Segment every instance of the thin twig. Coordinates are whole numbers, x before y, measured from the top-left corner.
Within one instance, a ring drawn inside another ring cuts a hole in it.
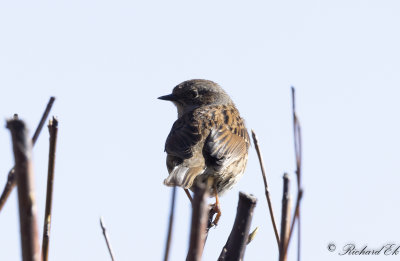
[[[298,246],[297,251],[297,261],[300,261],[301,259],[301,221],[299,212],[297,218],[298,222],[297,220],[298,226],[298,241],[297,248]]]
[[[244,253],[248,242],[249,236],[249,232],[253,215],[253,212],[256,205],[257,200],[254,196],[239,192],[239,199],[236,216],[231,232],[225,245],[220,254],[218,261],[229,260],[243,260]]]
[[[3,190],[2,194],[0,198],[0,213],[8,198],[16,184],[16,178],[14,170],[14,166],[9,172],[7,177],[7,181]]]
[[[289,234],[290,227],[290,211],[291,201],[289,189],[289,178],[287,174],[285,173],[283,177],[284,181],[283,190],[282,205],[281,226],[280,243],[279,260],[282,261],[286,261],[287,257],[287,252],[284,251]]]
[[[297,218],[294,218],[297,216],[300,209],[300,205],[301,199],[303,195],[303,191],[301,190],[297,197],[299,198],[296,201],[296,205],[294,215],[294,217],[291,224],[290,228],[289,237],[288,235],[288,240],[285,247],[285,252],[287,251],[290,241],[291,238],[293,233],[294,227],[296,223]]]
[[[165,248],[164,261],[168,261],[169,256],[169,252],[172,239],[173,222],[174,218],[175,205],[176,193],[176,187],[173,187],[172,192],[171,206],[170,211],[169,224],[167,238],[166,246]]]
[[[104,224],[103,219],[104,218],[100,217],[100,225],[102,229],[103,235],[105,239],[108,249],[112,261],[115,261],[114,255],[110,241],[108,235],[106,228]]]
[[[205,184],[201,183],[196,183],[194,190],[194,196],[192,205],[193,209],[192,214],[191,229],[189,250],[187,256],[187,261],[200,261],[202,254],[206,237],[206,231],[207,219],[209,208],[207,201],[208,196],[209,192],[209,186]]]
[[[295,91],[294,87],[291,88],[292,94],[292,103],[293,125],[294,145],[296,164],[297,190],[298,191],[296,203],[296,208],[294,216],[294,219],[297,219],[298,227],[297,225],[298,230],[297,237],[298,235],[297,252],[297,257],[298,261],[300,261],[301,257],[301,242],[300,209],[300,202],[302,198],[303,188],[302,190],[301,180],[302,150],[302,143],[301,128],[300,123],[297,116],[295,104]],[[287,245],[288,245],[290,240],[291,235],[290,233]],[[295,223],[293,222],[292,227]],[[293,230],[293,227],[290,229]]]
[[[193,201],[193,199],[188,189],[184,189],[185,192],[187,196],[190,201],[191,204]]]
[[[32,144],[35,144],[45,123],[48,116],[55,100],[55,97],[50,97],[50,99],[43,114],[36,130],[32,138]]]
[[[2,209],[9,196],[16,184],[16,180],[14,172],[14,167],[9,171],[7,181],[5,185],[4,189],[0,198],[0,213]],[[37,140],[45,122],[49,114],[53,104],[55,100],[55,97],[51,97],[42,116],[40,121],[32,138],[32,147],[34,146]],[[18,118],[18,114],[14,114],[14,119]]]
[[[266,176],[263,160],[259,146],[257,136],[253,129],[252,131],[252,136],[255,147],[257,153],[262,174],[264,183],[265,193],[268,204],[269,211],[274,231],[278,247],[279,249],[280,241],[279,236],[272,206],[272,204]]]
[[[39,246],[35,199],[34,182],[33,170],[31,160],[31,145],[27,135],[27,130],[23,121],[14,119],[7,121],[7,127],[11,132],[13,148],[15,160],[15,169],[16,181],[18,188],[19,214],[20,218],[21,245],[22,249],[22,261],[40,261],[40,250]]]
[[[52,208],[53,190],[54,178],[55,164],[56,148],[58,128],[58,120],[54,117],[49,121],[48,130],[49,128],[50,138],[49,152],[48,171],[47,187],[46,198],[46,202],[45,211],[43,232],[42,243],[42,261],[48,261],[49,245],[52,213],[51,212]]]

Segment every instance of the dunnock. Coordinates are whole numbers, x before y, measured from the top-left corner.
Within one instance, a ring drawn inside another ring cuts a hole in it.
[[[190,195],[187,190],[191,188],[196,182],[205,182],[210,176],[213,180],[213,185],[210,189],[210,193],[216,197],[215,209],[218,214],[214,221],[216,225],[220,216],[218,196],[231,188],[243,174],[246,167],[250,142],[248,133],[243,120],[231,99],[219,85],[212,81],[195,79],[183,82],[174,88],[172,94],[159,97],[159,99],[171,101],[177,106],[178,118],[173,125],[166,141],[165,148],[167,155],[166,161],[169,175],[163,182],[168,186],[181,186]]]

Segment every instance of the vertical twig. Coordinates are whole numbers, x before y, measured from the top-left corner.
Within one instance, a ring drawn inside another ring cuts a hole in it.
[[[169,224],[167,238],[166,246],[165,248],[164,261],[168,261],[169,256],[169,252],[172,239],[173,222],[174,218],[175,205],[176,193],[176,187],[173,187],[172,190],[171,207],[170,211]]]
[[[47,184],[46,201],[44,221],[42,243],[42,261],[48,261],[49,245],[50,234],[51,224],[51,216],[53,193],[54,176],[55,164],[56,148],[58,128],[58,120],[54,117],[49,121],[48,130],[49,128],[50,138],[49,150],[48,173]]]
[[[18,189],[19,212],[20,218],[21,243],[22,249],[22,261],[40,261],[40,252],[38,238],[38,232],[36,214],[36,210],[34,186],[34,180],[31,159],[31,144],[27,135],[27,130],[23,121],[14,119],[7,122],[7,127],[11,132],[13,148],[15,160],[15,172]]]
[[[255,147],[257,153],[262,174],[264,183],[265,193],[268,204],[269,211],[274,231],[278,247],[279,249],[280,241],[279,236],[272,206],[267,180],[264,167],[263,161],[256,134],[255,133],[253,129],[252,132],[252,136]]]
[[[290,240],[292,236],[296,220],[296,216],[299,214],[300,206],[301,199],[303,195],[303,191],[301,190],[297,197],[299,198],[296,200],[296,204],[295,208],[294,217],[291,224],[290,228],[289,237],[288,235],[288,240],[285,247],[285,252],[287,251]],[[300,224],[299,225],[300,227]]]
[[[283,188],[282,209],[281,224],[280,245],[279,249],[280,249],[279,253],[280,258],[278,259],[281,261],[286,261],[287,259],[287,252],[283,250],[285,250],[286,243],[288,239],[290,226],[290,210],[291,202],[289,188],[289,178],[287,174],[285,173],[283,177],[284,181]]]
[[[9,171],[7,181],[1,196],[0,199],[0,211],[1,211],[3,207],[9,196],[16,184],[16,180],[14,172],[14,168],[13,168]],[[45,122],[49,114],[55,100],[55,97],[51,97],[42,116],[40,121],[32,138],[32,146],[34,146],[42,129]],[[18,118],[18,114],[14,114],[14,119]]]
[[[297,214],[298,226],[298,236],[297,240],[298,238],[297,251],[297,260],[300,261],[301,259],[301,224],[300,213],[298,210]],[[289,239],[287,244],[289,244]]]
[[[296,164],[297,190],[298,191],[296,203],[296,207],[289,237],[286,248],[287,250],[296,220],[298,224],[298,230],[297,237],[298,235],[297,250],[297,257],[298,261],[300,261],[301,257],[301,231],[300,220],[301,222],[300,215],[300,203],[302,198],[303,192],[301,181],[302,149],[301,127],[297,116],[295,104],[295,91],[294,87],[291,88],[292,94],[292,103],[293,125],[294,145]]]
[[[206,228],[209,208],[207,202],[209,191],[209,186],[205,184],[201,183],[196,183],[194,190],[194,197],[192,203],[193,210],[192,215],[191,229],[189,250],[187,256],[187,261],[200,261],[202,254],[206,237]]]
[[[108,235],[106,228],[104,224],[103,219],[104,218],[100,217],[100,226],[101,226],[104,238],[105,238],[106,244],[108,248],[109,253],[112,261],[115,261],[114,255],[110,241]]]
[[[239,199],[236,216],[231,232],[225,245],[220,254],[218,261],[231,260],[243,260],[244,253],[249,239],[249,232],[253,215],[253,212],[256,205],[257,200],[254,196],[239,192]]]

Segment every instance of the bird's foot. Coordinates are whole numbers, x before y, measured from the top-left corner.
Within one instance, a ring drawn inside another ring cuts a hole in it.
[[[216,227],[222,214],[220,206],[219,199],[217,191],[217,187],[215,183],[214,182],[213,187],[215,195],[215,204],[212,205],[212,210],[217,214],[213,222],[212,221],[212,226],[214,226]]]
[[[216,213],[217,214],[211,224],[211,226],[215,226],[215,228],[218,224],[220,218],[222,214],[220,207],[219,202],[215,202],[217,203],[211,205],[212,209],[212,211]]]

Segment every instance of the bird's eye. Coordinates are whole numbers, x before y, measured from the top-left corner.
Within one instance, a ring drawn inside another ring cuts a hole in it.
[[[192,89],[191,91],[190,89],[190,94],[191,98],[197,98],[198,96],[199,95],[197,90],[196,89]]]

